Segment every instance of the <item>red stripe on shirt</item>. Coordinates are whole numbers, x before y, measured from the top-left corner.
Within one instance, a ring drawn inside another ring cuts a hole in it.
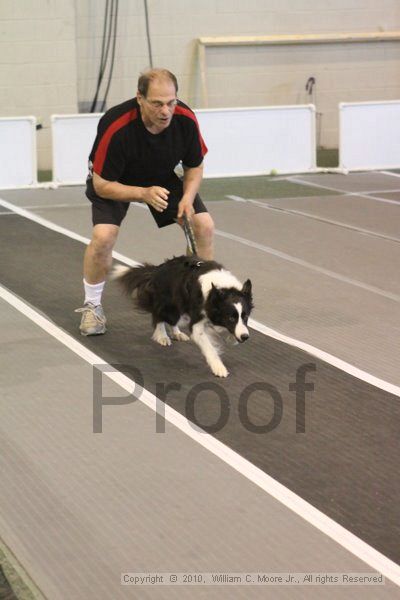
[[[197,119],[193,112],[188,109],[183,107],[179,105],[178,104],[175,108],[174,114],[179,114],[188,117],[194,121],[197,127],[201,149],[203,158],[208,151],[208,149],[202,137]]]
[[[111,124],[105,131],[98,144],[93,163],[93,170],[101,176],[109,145],[113,135],[120,129],[125,126],[131,121],[135,120],[137,117],[137,109],[134,109],[124,114]]]

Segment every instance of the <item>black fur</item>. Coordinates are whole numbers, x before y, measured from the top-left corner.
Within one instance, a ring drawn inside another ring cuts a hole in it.
[[[132,296],[136,307],[151,314],[154,328],[160,323],[166,323],[171,326],[176,326],[183,315],[188,315],[190,332],[192,333],[194,325],[201,322],[210,322],[215,326],[225,327],[240,343],[248,339],[247,320],[253,307],[251,283],[248,279],[242,287],[217,287],[221,282],[218,275],[224,266],[214,261],[203,261],[195,256],[180,256],[166,261],[159,266],[149,264],[132,268],[115,277],[126,293]],[[205,298],[198,278],[211,271],[216,271],[215,280],[206,298]],[[203,354],[207,354],[196,336],[194,341],[201,347]],[[240,316],[234,305],[239,303],[241,307]],[[236,328],[240,320],[244,325]],[[215,373],[207,356],[207,361]]]
[[[202,261],[195,257],[178,256],[157,266],[148,263],[143,266],[132,268],[117,279],[125,292],[133,297],[136,307],[151,314],[153,318],[153,326],[160,322],[165,322],[171,325],[176,325],[182,315],[186,314],[190,317],[191,325],[203,318],[202,311],[206,312],[208,319],[215,325],[226,326],[224,309],[228,300],[230,304],[234,302],[245,301],[247,310],[247,317],[253,307],[251,291],[251,284],[248,279],[242,289],[230,288],[219,289],[213,286],[206,301],[204,301],[199,281],[200,276],[212,270],[223,269],[222,265],[214,261]]]

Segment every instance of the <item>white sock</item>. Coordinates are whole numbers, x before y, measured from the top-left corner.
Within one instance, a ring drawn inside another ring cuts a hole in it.
[[[101,282],[97,284],[89,284],[83,279],[85,294],[85,298],[84,303],[90,303],[94,305],[94,306],[98,306],[101,302],[102,293],[105,285],[105,281]]]

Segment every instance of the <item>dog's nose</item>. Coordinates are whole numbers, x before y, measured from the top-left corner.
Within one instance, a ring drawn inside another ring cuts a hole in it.
[[[250,335],[245,333],[240,336],[240,341],[242,342],[246,341],[249,337],[249,336]]]

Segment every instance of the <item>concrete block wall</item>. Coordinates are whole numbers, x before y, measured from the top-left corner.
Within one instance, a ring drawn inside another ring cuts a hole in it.
[[[0,117],[33,115],[44,128],[38,131],[38,165],[40,169],[49,169],[51,165],[51,152],[50,115],[54,113],[69,113],[77,111],[77,68],[75,30],[75,7],[74,0],[0,0]]]
[[[207,48],[207,80],[211,107],[315,103],[319,114],[319,143],[327,147],[336,147],[338,143],[338,102],[345,101],[387,100],[400,98],[400,42],[379,42],[375,43],[292,46]],[[38,132],[39,168],[51,167],[49,115],[53,113],[75,113],[81,104],[92,102],[100,60],[105,0],[0,0],[0,116],[34,114],[46,128]],[[181,98],[195,108],[202,106],[197,39],[202,36],[256,35],[400,30],[400,0],[245,0],[148,0],[149,22],[154,65],[167,67],[178,75]],[[118,34],[115,66],[107,107],[135,95],[138,73],[149,65],[145,21],[144,0],[119,0]],[[311,97],[305,92],[305,83],[311,75],[317,81]]]
[[[338,103],[344,101],[389,100],[400,98],[400,42],[346,43],[282,46],[207,48],[206,54],[209,107],[227,107],[309,103],[315,103],[319,114],[318,140],[320,145],[333,148],[338,146]],[[197,39],[202,36],[210,36],[364,32],[400,30],[400,0],[245,0],[148,0],[150,31],[154,65],[165,66],[177,74],[180,85],[179,96],[195,108],[202,107]],[[138,72],[149,65],[145,29],[144,6],[141,0],[120,0],[120,23],[114,79],[108,99],[108,107],[135,93]],[[78,65],[79,97],[90,97],[93,93],[100,56],[103,10],[103,3],[83,0],[77,4]],[[312,95],[306,94],[305,85],[311,75],[317,80]],[[94,19],[94,28],[87,24]]]

